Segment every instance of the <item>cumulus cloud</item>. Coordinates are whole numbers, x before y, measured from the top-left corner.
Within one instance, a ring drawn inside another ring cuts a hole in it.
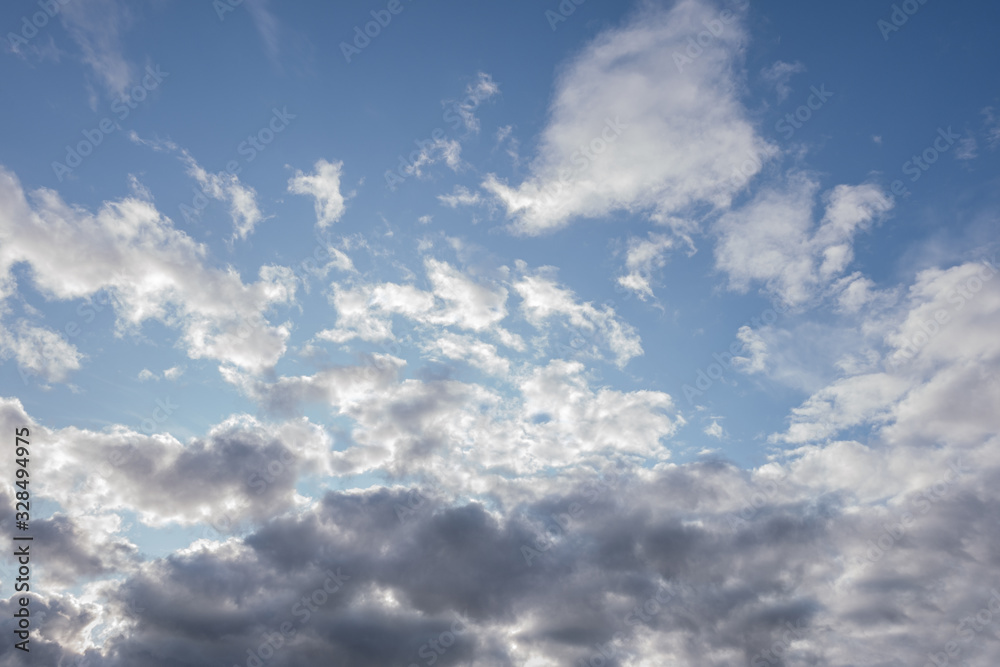
[[[995,660],[996,648],[979,634],[955,635],[962,617],[991,606],[990,563],[962,556],[964,550],[996,547],[998,532],[988,513],[997,508],[984,485],[997,480],[996,469],[939,475],[939,486],[892,494],[888,504],[850,501],[834,477],[817,497],[811,479],[838,464],[810,457],[781,471],[777,465],[748,474],[723,463],[703,463],[646,471],[619,469],[563,482],[498,510],[477,502],[445,503],[432,492],[393,488],[330,492],[301,516],[266,523],[241,540],[201,543],[172,557],[150,561],[119,582],[109,582],[101,589],[106,605],[94,608],[71,599],[59,602],[63,647],[83,635],[89,618],[132,625],[90,656],[95,665],[119,667],[154,654],[151,664],[164,666],[181,658],[197,666],[241,661],[287,623],[282,641],[273,652],[273,664],[332,659],[359,666],[418,661],[421,649],[455,663],[512,664],[573,664],[607,654],[618,660],[767,662],[767,657],[835,664],[880,664],[885,654],[916,665],[950,641],[959,640],[963,656]],[[863,465],[864,452],[841,451],[850,466]],[[918,633],[899,633],[901,622]],[[904,528],[902,511],[912,512]]]
[[[95,665],[123,667],[141,659],[166,666],[184,658],[198,666],[241,661],[289,623],[271,661],[277,665],[332,657],[357,665],[416,662],[438,636],[449,646],[441,660],[490,664],[571,664],[603,654],[625,661],[767,663],[769,658],[825,664],[884,664],[886,654],[915,665],[954,640],[964,658],[990,663],[1000,656],[982,632],[959,633],[967,615],[992,607],[994,568],[986,555],[1000,548],[997,514],[997,382],[981,369],[1000,370],[1000,347],[994,334],[1000,305],[994,268],[971,262],[918,274],[897,312],[856,313],[872,336],[884,336],[887,369],[840,377],[790,413],[792,424],[767,464],[746,471],[720,460],[671,464],[668,446],[685,422],[666,393],[616,390],[595,385],[580,362],[560,360],[509,371],[514,396],[459,380],[404,378],[405,361],[384,354],[368,365],[331,367],[311,375],[264,378],[231,371],[228,378],[267,410],[293,412],[309,404],[321,404],[352,424],[336,449],[320,427],[298,416],[279,423],[235,416],[185,445],[167,436],[145,437],[119,427],[102,433],[71,428],[39,430],[51,454],[40,462],[38,493],[74,507],[45,527],[66,551],[66,578],[102,577],[79,595],[47,596],[37,608],[48,616],[38,639],[38,650],[68,660],[85,653]],[[139,559],[110,514],[127,509],[146,522],[196,522],[226,512],[246,522],[241,532],[208,535],[166,557]],[[329,490],[311,502],[296,499],[296,481],[323,468],[339,476],[377,471],[393,480],[367,489]],[[248,479],[286,451],[296,456],[259,496],[246,491]],[[35,425],[18,401],[0,400],[0,426]],[[111,461],[99,482],[74,486],[96,458]],[[726,435],[715,418],[703,431],[715,439]],[[950,317],[931,333],[927,324],[945,309]],[[87,639],[96,625],[107,629],[98,646]],[[892,362],[909,345],[909,357]]]
[[[0,284],[14,285],[11,268],[20,262],[30,264],[33,285],[48,298],[67,301],[107,292],[116,312],[118,332],[140,327],[146,320],[156,320],[181,331],[181,340],[191,358],[210,358],[257,370],[273,365],[284,352],[289,327],[270,324],[263,314],[271,307],[294,300],[295,280],[290,268],[262,266],[257,282],[245,284],[234,270],[208,267],[206,248],[175,227],[146,198],[130,197],[104,203],[96,213],[66,204],[56,192],[43,188],[32,192],[30,204],[16,176],[0,168]],[[31,352],[47,335],[29,327],[14,346],[26,361],[55,378],[76,367],[80,356],[69,343],[54,341],[48,346],[57,352],[42,359]]]
[[[34,426],[35,438],[46,441],[49,455],[32,461],[37,479],[32,478],[34,491],[61,504],[72,521],[55,518],[52,530],[67,531],[118,512],[133,511],[140,521],[151,526],[233,523],[269,517],[294,508],[298,500],[295,486],[299,476],[328,474],[331,439],[322,428],[302,418],[279,423],[263,423],[247,415],[234,415],[211,428],[205,435],[184,443],[169,435],[146,435],[119,425],[105,432],[69,427],[58,430]],[[4,399],[5,425],[32,423],[17,400]],[[119,527],[104,526],[93,537],[119,532]],[[184,404],[182,397],[176,405],[169,396],[163,403],[176,409]]]
[[[177,366],[176,366],[163,370],[162,377],[163,379],[174,380],[180,377],[184,372],[184,368]],[[141,382],[146,382],[152,380],[160,380],[161,376],[149,369],[143,368],[138,374],[137,379]]]
[[[650,232],[646,239],[630,238],[626,254],[625,267],[628,273],[618,278],[618,284],[627,289],[633,290],[643,300],[653,296],[651,284],[651,272],[655,269],[664,267],[666,261],[665,252],[674,247],[675,241],[671,236]]]
[[[418,266],[360,234],[344,238],[304,273],[325,278],[335,268],[334,282],[324,281],[327,312],[307,321],[301,355],[280,364],[292,332],[276,310],[294,304],[301,272],[265,264],[250,283],[234,268],[216,266],[207,246],[176,228],[134,178],[131,195],[90,209],[69,203],[50,189],[28,192],[0,167],[0,354],[48,382],[66,382],[87,359],[22,298],[25,287],[54,303],[105,297],[116,317],[115,334],[138,332],[147,323],[162,323],[189,357],[215,360],[239,410],[181,437],[104,421],[103,429],[54,425],[16,398],[0,397],[0,427],[5,433],[30,426],[32,499],[53,512],[31,518],[39,556],[32,571],[33,662],[91,667],[346,664],[867,666],[1000,663],[1000,283],[995,259],[923,265],[902,286],[853,268],[855,238],[891,211],[892,201],[876,185],[843,185],[822,189],[817,177],[794,169],[732,207],[734,196],[776,151],[758,137],[739,101],[745,36],[741,16],[692,0],[647,4],[621,27],[603,30],[561,70],[537,154],[519,186],[488,176],[479,191],[458,187],[437,199],[446,207],[500,203],[514,230],[528,236],[618,212],[648,216],[655,228],[619,233],[624,268],[614,277],[643,301],[655,298],[656,275],[679,244],[706,230],[715,244],[715,266],[735,292],[759,288],[792,308],[775,307],[783,317],[737,330],[732,365],[765,389],[734,412],[699,409],[694,427],[670,394],[647,386],[629,363],[644,353],[632,313],[595,298],[593,285],[567,280],[555,267],[479,256],[464,239],[443,237],[458,260],[430,256],[438,241],[424,227],[416,239]],[[286,190],[314,198],[318,228],[343,220],[346,197],[341,193],[342,164],[318,160],[309,174],[297,170]],[[760,400],[793,407],[758,436],[766,461],[744,470],[708,447],[732,442]],[[231,203],[236,238],[260,221],[253,192],[182,155],[208,195]],[[456,129],[481,132],[475,109],[500,88],[482,72],[454,105]],[[411,174],[440,159],[460,167],[458,139],[426,144]],[[622,130],[571,179],[561,170],[610,127]],[[250,3],[250,13],[273,56],[278,36],[265,0]],[[802,68],[779,61],[761,75],[786,97],[789,77]],[[135,389],[135,380],[179,380],[186,365],[121,375]],[[689,38],[718,25],[698,58],[681,58]],[[366,248],[386,272],[359,270],[346,252]],[[0,630],[12,637],[17,599],[0,600]],[[24,664],[9,641],[0,645],[0,667]],[[0,485],[0,506],[14,507],[10,484]],[[174,407],[202,394],[161,396]],[[10,540],[14,521],[0,521],[0,539]],[[10,551],[0,556],[6,573],[16,564]],[[880,271],[881,276],[904,273],[910,265]]]
[[[444,331],[440,336],[424,344],[424,349],[449,359],[464,361],[488,374],[504,376],[510,371],[510,362],[499,355],[497,346],[472,337],[459,335]]]
[[[859,328],[872,337],[881,337],[885,348],[878,368],[863,367],[832,382],[792,411],[790,428],[779,439],[799,443],[821,440],[849,428],[868,423],[884,426],[886,437],[903,438],[915,443],[933,440],[935,436],[953,441],[978,439],[988,434],[991,420],[976,426],[987,403],[998,396],[996,386],[980,370],[993,367],[1000,361],[1000,347],[988,332],[1000,312],[1000,289],[993,279],[997,268],[988,262],[967,262],[947,270],[929,269],[919,273],[906,298],[894,312],[878,312],[863,316]],[[958,403],[948,396],[963,397]]]
[[[611,306],[596,307],[591,303],[578,301],[573,291],[559,285],[555,280],[552,271],[542,270],[532,273],[527,271],[527,266],[521,262],[518,267],[524,274],[512,285],[522,299],[521,310],[527,320],[537,327],[544,328],[550,320],[562,321],[570,327],[573,334],[570,344],[575,348],[585,351],[589,350],[593,356],[601,356],[600,349],[614,350],[616,364],[623,368],[630,359],[643,354],[640,338],[632,326],[620,320]]]
[[[877,290],[875,283],[871,279],[864,276],[859,272],[855,272],[850,275],[840,279],[832,285],[832,291],[836,295],[838,312],[847,313],[858,313],[862,308],[877,305],[884,307],[890,306],[895,300],[896,296],[893,290]]]
[[[487,386],[450,378],[402,379],[406,362],[390,355],[375,355],[366,365],[333,367],[309,376],[281,377],[272,382],[234,374],[230,381],[273,413],[291,415],[310,405],[325,405],[356,422],[349,435],[354,444],[333,455],[333,467],[344,475],[380,470],[396,478],[417,477],[431,478],[457,494],[480,493],[494,485],[496,475],[543,476],[548,469],[573,471],[613,457],[631,457],[652,461],[667,460],[671,453],[664,443],[684,421],[669,395],[654,391],[625,392],[591,386],[582,362],[554,360],[545,365],[510,372],[505,392]],[[512,390],[515,400],[505,396]]]
[[[750,357],[734,356],[732,362],[735,367],[747,373],[758,373],[764,371],[767,358],[767,345],[763,338],[749,326],[741,326],[737,333],[737,338],[743,345],[743,349],[749,353]]]
[[[57,332],[44,327],[35,326],[22,320],[12,332],[0,326],[0,353],[4,358],[13,357],[18,365],[23,379],[36,375],[49,382],[65,382],[73,371],[79,370],[83,356],[76,347]]]
[[[681,0],[667,11],[650,2],[621,26],[603,31],[566,66],[557,82],[548,125],[543,129],[529,175],[521,184],[511,185],[490,174],[482,184],[506,209],[516,233],[535,235],[563,228],[577,217],[598,218],[616,211],[644,212],[664,224],[699,202],[723,209],[776,149],[758,136],[738,98],[735,72],[745,36],[739,15],[728,13],[724,25],[713,6],[693,0]],[[688,63],[678,62],[677,54],[683,54],[689,38],[698,34],[712,20],[724,27],[699,57]],[[749,158],[754,167],[743,169]]]
[[[455,327],[469,331],[488,333],[506,344],[517,345],[515,337],[498,325],[507,315],[508,290],[500,284],[475,280],[446,262],[429,257],[424,259],[424,270],[430,289],[425,291],[411,284],[385,283],[374,284],[364,283],[352,286],[333,283],[330,300],[338,312],[337,327],[319,332],[318,338],[334,342],[343,342],[356,338],[371,341],[379,341],[393,338],[391,317],[399,315],[423,327]]]
[[[317,161],[312,174],[304,174],[301,170],[296,170],[295,176],[288,181],[288,191],[299,195],[310,195],[315,198],[315,207],[318,227],[324,228],[340,220],[345,211],[345,198],[341,192],[341,181],[343,165],[342,161],[332,163],[322,159]]]
[[[714,227],[718,240],[715,251],[716,267],[728,274],[730,288],[745,292],[753,283],[760,283],[787,305],[800,305],[817,295],[846,269],[853,260],[853,238],[892,208],[893,201],[877,187],[869,184],[855,186],[839,185],[823,195],[824,212],[818,224],[813,216],[819,184],[807,174],[793,172],[784,184],[761,190],[748,204],[721,217]]]

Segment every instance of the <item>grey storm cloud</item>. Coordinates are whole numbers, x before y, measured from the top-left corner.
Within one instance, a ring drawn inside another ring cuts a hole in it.
[[[965,610],[988,609],[990,586],[997,586],[998,507],[987,491],[999,478],[997,470],[969,472],[921,513],[919,498],[910,498],[915,519],[909,523],[850,512],[850,499],[836,494],[802,499],[787,478],[772,485],[749,481],[737,467],[718,460],[657,471],[622,471],[603,485],[569,483],[531,502],[443,502],[427,490],[425,503],[413,503],[414,491],[398,487],[328,493],[305,513],[274,517],[241,539],[205,543],[140,565],[121,583],[104,582],[108,606],[129,621],[128,632],[109,639],[93,665],[245,665],[263,647],[267,665],[399,665],[462,664],[515,665],[512,645],[565,664],[625,665],[629,656],[670,651],[694,666],[712,655],[715,664],[794,665],[872,665],[913,664],[949,641]],[[992,654],[997,627],[987,625],[962,647],[984,657]],[[81,632],[92,611],[82,608],[60,610],[63,625]],[[56,650],[43,629],[39,652]]]

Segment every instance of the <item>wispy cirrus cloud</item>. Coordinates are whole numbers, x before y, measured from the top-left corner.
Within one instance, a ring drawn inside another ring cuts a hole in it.
[[[134,68],[126,57],[122,39],[134,21],[131,9],[121,0],[95,0],[84,3],[61,3],[60,20],[80,50],[83,62],[89,67],[110,96],[116,98],[126,98],[134,76]]]

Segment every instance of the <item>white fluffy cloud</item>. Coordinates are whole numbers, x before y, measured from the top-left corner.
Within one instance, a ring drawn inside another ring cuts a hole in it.
[[[282,377],[273,382],[233,374],[231,381],[270,410],[292,414],[308,404],[321,403],[355,422],[349,435],[353,445],[333,455],[332,465],[344,475],[380,470],[396,475],[432,477],[456,494],[482,493],[490,487],[494,475],[543,476],[552,468],[562,469],[568,474],[610,458],[626,457],[653,462],[667,460],[671,455],[665,441],[685,422],[668,394],[654,391],[623,392],[591,385],[582,362],[554,360],[543,366],[527,367],[505,376],[515,398],[482,385],[447,379],[401,379],[405,361],[381,354],[368,365],[332,368],[310,376]],[[486,371],[505,369],[492,351],[476,347],[470,339],[447,338],[444,348],[475,363],[482,362]]]
[[[561,286],[555,281],[551,271],[544,270],[533,273],[526,272],[527,267],[522,263],[518,265],[523,274],[512,286],[522,298],[521,309],[526,319],[536,327],[543,328],[552,319],[562,320],[570,327],[574,335],[570,343],[573,347],[583,350],[590,350],[594,356],[600,356],[600,349],[612,350],[618,367],[624,367],[629,360],[643,353],[640,338],[632,326],[620,320],[613,309],[607,305],[597,309],[592,303],[578,301],[573,291]]]
[[[764,371],[768,355],[767,350],[767,344],[760,334],[748,326],[741,326],[737,333],[737,338],[743,345],[743,349],[749,353],[750,357],[735,356],[732,360],[733,365],[746,373],[758,373]]]
[[[967,262],[947,270],[933,268],[920,272],[910,289],[907,299],[894,310],[863,315],[859,327],[869,338],[882,339],[885,349],[877,369],[868,364],[856,369],[841,364],[844,375],[825,387],[792,412],[790,429],[776,438],[786,442],[801,443],[821,441],[845,430],[865,423],[884,426],[883,437],[899,442],[920,443],[940,438],[952,442],[972,442],[987,436],[1000,425],[989,406],[1000,397],[993,373],[1000,362],[1000,344],[993,332],[1000,321],[1000,282],[995,281],[996,268],[985,262]]]
[[[691,283],[672,290],[674,322],[656,321],[647,304],[601,305],[595,271],[571,272],[546,265],[563,247],[522,239],[481,246],[450,231],[458,215],[420,216],[426,203],[385,211],[384,226],[320,243],[296,269],[251,263],[250,281],[161,214],[136,180],[133,195],[88,209],[44,188],[26,195],[14,175],[0,170],[0,354],[49,382],[67,382],[87,359],[46,321],[81,300],[101,299],[115,313],[118,335],[153,329],[140,343],[165,349],[161,323],[190,358],[213,359],[235,395],[205,402],[203,386],[188,398],[175,381],[188,369],[189,388],[215,375],[214,363],[180,363],[170,355],[121,354],[120,389],[176,391],[180,432],[153,434],[157,412],[146,412],[142,432],[89,414],[103,429],[62,424],[62,388],[29,386],[21,399],[0,396],[0,430],[30,427],[32,509],[57,506],[51,517],[31,517],[41,551],[32,582],[33,655],[39,664],[103,667],[334,664],[368,667],[432,662],[490,667],[580,665],[850,665],[999,664],[1000,554],[1000,282],[995,265],[965,260],[926,261],[949,252],[934,233],[924,254],[912,246],[873,255],[886,265],[870,276],[852,267],[855,238],[891,210],[892,201],[873,184],[821,187],[818,177],[793,169],[732,204],[776,150],[758,137],[743,105],[744,19],[697,0],[654,0],[620,27],[602,31],[560,71],[534,159],[515,186],[487,176],[481,188],[456,187],[437,199],[444,206],[503,206],[516,232],[535,236],[579,218],[626,213],[639,223],[591,245],[621,239],[622,269],[611,278],[648,303],[669,256],[704,231],[715,245],[715,267],[734,291],[761,289],[785,303],[737,330],[731,365],[753,378],[719,386],[691,418],[664,392],[688,347],[664,348],[660,368],[639,367],[644,343],[628,317],[681,342],[686,325],[705,335],[693,355],[727,334],[709,328],[755,308],[753,299],[725,298],[726,313],[714,313]],[[451,107],[454,136],[423,144],[409,173],[442,159],[458,170],[462,142],[481,131],[475,108],[500,93],[494,80],[481,72]],[[343,163],[322,161],[279,182],[277,191],[312,196],[319,230],[344,224]],[[247,237],[261,218],[253,191],[227,175],[211,175],[181,153],[206,195],[230,203],[237,238]],[[275,65],[287,34],[264,0],[247,0],[249,15],[226,20],[255,22]],[[782,99],[799,65],[779,62],[761,74]],[[267,656],[261,648],[288,620],[296,630]],[[744,470],[724,458],[757,452],[768,462]],[[322,279],[324,294],[296,303],[295,291]],[[983,609],[992,620],[965,636],[960,628]],[[606,130],[615,140],[588,158],[589,142]],[[268,251],[302,257],[293,237]],[[518,146],[508,124],[493,148]],[[0,667],[20,663],[9,644],[2,646]],[[915,256],[921,264],[901,286],[888,278],[910,270]],[[0,506],[13,507],[10,484],[0,484]],[[14,521],[1,521],[0,540],[12,537]],[[141,397],[122,411],[142,418]],[[86,35],[98,54],[101,25]],[[285,309],[305,331],[295,340]],[[0,614],[11,614],[17,601],[0,599]],[[100,18],[111,0],[91,0]],[[258,256],[248,243],[235,262]],[[685,48],[701,34],[698,56]],[[282,360],[287,343],[302,353]],[[239,413],[213,414],[235,403]]]
[[[666,262],[665,253],[674,247],[675,243],[674,238],[665,234],[649,232],[647,239],[630,238],[626,256],[625,267],[628,273],[618,278],[618,284],[627,289],[635,291],[642,300],[653,296],[651,284],[651,273],[654,269],[663,267]]]
[[[424,343],[424,349],[452,360],[464,361],[488,374],[502,376],[506,376],[510,370],[510,362],[499,355],[497,346],[469,336],[460,335],[447,332],[443,332],[431,340]]]
[[[645,211],[664,223],[699,201],[724,208],[776,149],[758,136],[738,98],[735,72],[745,36],[741,17],[693,0],[682,0],[666,11],[649,4],[622,27],[601,32],[567,67],[557,83],[548,126],[543,130],[529,177],[518,185],[509,185],[491,174],[482,185],[505,206],[517,233],[535,235],[563,227],[576,217],[600,217],[618,210]],[[718,33],[698,57],[686,63],[677,58],[688,47],[688,39],[706,30],[706,22],[716,22]]]
[[[76,348],[57,332],[44,327],[38,327],[21,320],[15,331],[9,331],[0,326],[0,354],[4,357],[12,356],[19,366],[23,378],[37,375],[50,382],[63,382],[67,380],[72,371],[79,370],[83,356]]]
[[[0,168],[0,283],[13,286],[12,266],[23,262],[30,265],[33,285],[48,298],[62,300],[88,298],[103,290],[109,294],[115,309],[119,331],[140,327],[148,319],[158,320],[181,331],[181,338],[191,358],[213,358],[256,371],[273,365],[284,352],[289,327],[270,324],[263,314],[273,306],[294,301],[295,279],[289,268],[261,267],[258,281],[246,285],[235,271],[206,266],[206,249],[162,216],[150,201],[136,196],[104,203],[96,214],[65,203],[56,192],[43,188],[32,193],[30,204],[14,174]],[[70,347],[56,345],[50,370],[58,375],[74,366],[77,358]],[[30,362],[29,346],[20,345]]]
[[[599,654],[593,644],[654,661],[766,661],[764,651],[803,661],[820,654],[832,664],[878,664],[888,654],[914,664],[953,641],[962,618],[990,605],[991,555],[1000,544],[996,521],[997,442],[1000,288],[994,269],[972,262],[920,272],[898,310],[849,312],[871,336],[884,339],[886,371],[845,374],[791,412],[792,428],[779,438],[796,449],[775,452],[770,463],[747,472],[721,461],[671,464],[669,445],[686,423],[666,393],[616,390],[595,384],[583,363],[562,360],[512,368],[505,376],[514,393],[447,378],[404,378],[405,361],[383,354],[369,365],[330,367],[312,375],[263,378],[229,369],[227,377],[268,411],[295,411],[317,403],[348,423],[337,445],[315,424],[299,417],[275,424],[237,415],[184,444],[168,436],[145,437],[118,426],[106,432],[38,428],[16,400],[0,400],[0,426],[33,425],[49,444],[38,492],[74,507],[43,527],[66,555],[65,578],[121,575],[101,582],[102,606],[92,591],[62,602],[60,644],[68,656],[83,650],[87,617],[130,630],[89,657],[103,667],[124,667],[126,659],[156,646],[163,656],[181,656],[195,642],[205,642],[206,665],[243,654],[303,596],[321,585],[328,569],[350,576],[327,607],[353,613],[318,613],[299,636],[354,665],[383,664],[395,655],[351,642],[360,625],[392,645],[417,648],[438,632],[421,623],[461,621],[470,627],[450,655],[494,654],[512,663],[571,663]],[[115,513],[128,509],[148,524],[200,521],[226,514],[249,521],[245,536],[201,540],[167,558],[139,560]],[[293,492],[299,478],[312,473],[345,475],[372,473],[423,481],[420,490],[392,487],[330,491],[314,502],[304,502]],[[295,457],[260,494],[247,493],[252,473],[281,458],[289,442]],[[533,314],[548,320],[566,300],[536,281]],[[436,353],[472,359],[477,348],[472,334],[455,334]],[[959,644],[963,656],[995,662],[995,646],[978,635]],[[867,443],[838,437],[859,426],[871,428]],[[633,610],[657,595],[659,600],[640,623]],[[714,416],[704,435],[728,437]],[[443,311],[444,299],[432,299],[419,312]],[[919,629],[919,639],[900,634],[900,624]],[[180,623],[200,609],[197,628]],[[567,604],[566,590],[579,591],[579,604]],[[522,271],[515,285],[538,277]],[[206,641],[205,623],[219,629]],[[93,469],[95,457],[111,465]]]
[[[330,299],[338,314],[337,327],[317,333],[318,338],[334,342],[344,342],[356,337],[369,342],[393,338],[391,318],[395,315],[402,316],[423,327],[454,327],[493,336],[506,345],[519,346],[515,337],[498,324],[509,314],[506,307],[508,291],[501,283],[476,281],[446,262],[428,257],[424,261],[424,271],[431,290],[423,290],[411,284],[383,283],[375,284],[363,283],[351,286],[336,283],[332,285]]]
[[[306,174],[297,169],[295,175],[288,181],[288,191],[299,195],[310,195],[315,198],[315,207],[318,227],[324,228],[340,220],[345,211],[345,198],[341,191],[341,182],[343,165],[343,161],[331,162],[322,159],[317,161],[312,174]]]
[[[823,199],[825,206],[821,220],[815,224],[813,212],[819,184],[805,173],[790,173],[786,184],[769,188],[759,193],[745,206],[723,216],[714,227],[719,239],[715,251],[717,268],[728,274],[731,289],[746,291],[753,283],[760,283],[788,305],[804,304],[842,274],[853,258],[853,237],[892,208],[892,200],[874,185],[840,185],[825,193]]]
[[[298,501],[295,486],[300,475],[329,475],[331,439],[322,428],[302,418],[278,423],[265,423],[246,415],[234,415],[211,428],[205,436],[183,443],[168,435],[148,436],[118,425],[103,433],[79,428],[50,429],[34,424],[33,438],[45,441],[47,456],[34,460],[36,493],[56,501],[74,518],[103,516],[110,512],[134,511],[147,525],[216,523],[227,514],[233,522],[270,516],[293,508]],[[4,426],[31,425],[33,421],[16,399],[2,399]]]

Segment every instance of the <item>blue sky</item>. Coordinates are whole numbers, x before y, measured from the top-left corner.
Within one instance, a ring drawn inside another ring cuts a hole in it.
[[[429,664],[420,646],[459,617],[476,629],[433,656],[444,664],[576,664],[613,639],[615,664],[796,664],[917,664],[947,643],[951,619],[975,602],[976,567],[989,572],[997,527],[986,519],[995,496],[1000,303],[996,273],[1000,104],[996,75],[998,6],[984,2],[717,3],[712,1],[447,3],[407,0],[369,3],[55,0],[4,4],[0,121],[0,395],[5,428],[33,427],[35,523],[51,550],[39,558],[37,665],[88,657],[95,664],[246,664],[284,599],[341,566],[353,576],[335,600],[265,660],[269,664],[318,664],[320,654],[351,664]],[[920,524],[885,557],[864,561],[867,537],[894,508],[908,505],[958,458],[970,469],[933,504],[939,517]],[[604,470],[624,480],[544,551],[543,585],[529,536]],[[247,574],[206,600],[204,627],[229,637],[212,641],[166,619],[192,613],[176,590],[231,570]],[[620,605],[660,590],[685,603],[616,640]],[[575,581],[562,567],[600,579],[584,613],[540,621]],[[492,562],[491,585],[436,584],[442,548],[470,578]],[[784,622],[801,620],[812,630],[780,652],[763,653]],[[889,593],[892,571],[919,553],[904,594]],[[680,642],[675,613],[716,626]],[[752,521],[738,515],[752,493],[765,493]],[[983,641],[960,654],[988,661],[993,648]],[[498,557],[462,541],[476,530]],[[274,589],[270,604],[244,597],[262,587]],[[415,569],[406,577],[387,572],[407,557]],[[18,664],[22,652],[3,647],[0,664]],[[66,616],[74,631],[56,631],[52,614]],[[10,561],[0,571],[5,591],[15,571]],[[788,557],[765,576],[775,551]]]

